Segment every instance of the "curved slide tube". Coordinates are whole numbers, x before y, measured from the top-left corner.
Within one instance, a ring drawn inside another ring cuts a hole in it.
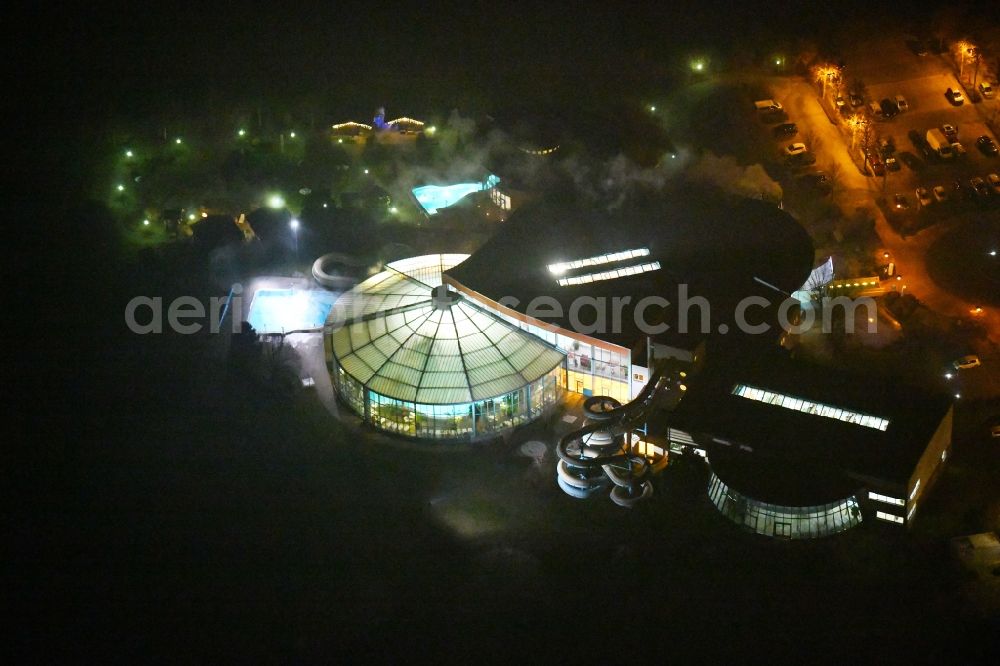
[[[641,485],[641,492],[636,495],[630,495],[628,489],[622,486],[615,486],[611,492],[611,498],[614,503],[625,508],[631,508],[640,501],[650,498],[654,492],[650,481],[644,481]]]
[[[625,405],[610,396],[591,396],[584,401],[583,408],[588,420],[584,426],[562,437],[555,448],[558,456],[557,480],[561,488],[574,498],[588,497],[609,478],[613,483],[612,500],[620,506],[629,507],[653,494],[649,480],[643,480],[650,471],[651,463],[646,457],[637,453],[626,439],[636,427],[645,420],[652,403],[652,398],[665,380],[662,368],[658,368],[638,396]],[[666,457],[655,461],[661,470]],[[569,448],[571,443],[579,443],[572,452]]]

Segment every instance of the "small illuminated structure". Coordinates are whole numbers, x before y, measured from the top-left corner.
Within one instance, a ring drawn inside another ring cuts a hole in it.
[[[349,136],[355,136],[364,133],[372,132],[373,127],[370,125],[353,121],[344,122],[332,125],[331,129],[334,135]],[[338,139],[338,143],[342,143],[342,139]]]
[[[390,121],[389,120],[387,124],[391,126],[396,125],[403,124],[414,125],[418,127],[422,127],[426,124],[424,122],[404,116]]]

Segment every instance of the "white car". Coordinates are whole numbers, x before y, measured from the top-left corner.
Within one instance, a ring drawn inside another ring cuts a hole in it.
[[[941,185],[937,185],[932,188],[932,193],[935,200],[940,203],[947,201],[949,197],[948,192],[945,187]]]
[[[1000,195],[1000,174],[992,173],[987,176],[987,182],[989,186],[992,190],[995,195]]]
[[[929,205],[934,201],[930,193],[926,188],[922,187],[918,187],[915,191],[916,198],[918,203],[921,207]]]
[[[786,155],[791,156],[799,155],[807,152],[807,148],[805,144],[800,142],[796,142],[789,145],[785,148]]]
[[[908,109],[908,103],[905,98],[901,95],[895,95],[895,101],[899,112],[906,112]]]
[[[969,369],[981,366],[981,362],[978,356],[974,355],[967,355],[953,361],[953,365],[955,369]]]
[[[980,82],[978,88],[983,97],[988,98],[992,98],[994,94],[993,88],[991,87],[990,83],[986,82]]]

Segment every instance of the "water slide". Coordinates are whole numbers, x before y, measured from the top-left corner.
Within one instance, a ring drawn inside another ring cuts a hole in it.
[[[563,436],[555,448],[559,459],[557,466],[557,481],[562,490],[574,498],[587,498],[612,483],[611,498],[618,506],[629,507],[652,495],[653,489],[647,477],[661,470],[665,465],[665,455],[651,460],[633,446],[632,437],[634,431],[646,421],[657,392],[667,381],[662,368],[658,368],[637,397],[625,405],[610,396],[593,396],[585,399],[583,407],[587,420],[584,426]]]

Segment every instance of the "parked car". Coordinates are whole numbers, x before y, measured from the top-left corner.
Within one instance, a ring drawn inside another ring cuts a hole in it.
[[[827,174],[821,171],[804,174],[801,178],[802,182],[806,185],[819,191],[825,194],[829,193],[832,188],[832,184]]]
[[[805,144],[800,142],[796,142],[789,145],[785,147],[785,154],[788,156],[794,156],[802,154],[807,152],[807,148]]]
[[[922,207],[926,206],[931,204],[934,200],[931,196],[930,192],[924,187],[919,187],[915,189],[915,194],[918,204]]]
[[[1000,174],[992,173],[987,176],[986,180],[994,195],[1000,196]]]
[[[951,146],[953,154],[958,157],[964,156],[967,152],[963,145],[959,142],[952,142]]]
[[[812,165],[816,163],[816,158],[811,152],[805,152],[792,155],[786,156],[786,165],[789,167],[794,169]]]
[[[991,426],[991,438],[1000,438],[1000,423]]]
[[[899,109],[894,100],[890,100],[889,98],[885,98],[880,103],[880,108],[884,118],[891,118],[899,113]]]
[[[977,146],[984,155],[991,156],[996,156],[998,153],[998,148],[992,138],[986,135],[982,135],[977,140]]]
[[[952,104],[957,106],[964,104],[964,97],[961,91],[949,87],[946,91],[946,96]]]
[[[900,170],[900,165],[895,156],[890,155],[887,157],[885,157],[884,162],[886,168],[890,171],[896,172]]]
[[[976,194],[981,197],[985,197],[989,195],[990,189],[986,184],[985,180],[981,177],[977,176],[970,179],[970,185]]]
[[[843,111],[846,104],[846,101],[842,95],[838,95],[835,100],[835,105],[838,110]]]
[[[868,155],[868,161],[872,172],[874,176],[885,176],[885,167],[878,155],[873,152]]]
[[[905,112],[909,109],[907,100],[901,95],[896,95],[895,98],[896,105],[899,112]]]
[[[859,94],[854,92],[850,92],[848,97],[851,108],[856,108],[860,107],[864,105],[864,101],[863,97]]]
[[[909,209],[910,205],[906,197],[902,193],[898,193],[894,195],[894,208],[900,211]]]
[[[932,188],[932,193],[934,198],[936,202],[941,203],[946,202],[949,197],[947,190],[943,185],[937,185]]]
[[[992,98],[994,95],[994,91],[990,83],[983,81],[978,84],[978,88],[981,95],[985,98]]]
[[[979,357],[975,355],[967,355],[953,361],[953,367],[956,369],[969,369],[979,367],[981,364]]]
[[[947,124],[942,125],[941,128],[942,133],[947,137],[950,142],[954,142],[958,140],[958,132],[957,127],[951,124]]]
[[[797,125],[794,123],[783,123],[776,126],[773,130],[774,135],[779,137],[784,136],[792,136],[798,133]]]

